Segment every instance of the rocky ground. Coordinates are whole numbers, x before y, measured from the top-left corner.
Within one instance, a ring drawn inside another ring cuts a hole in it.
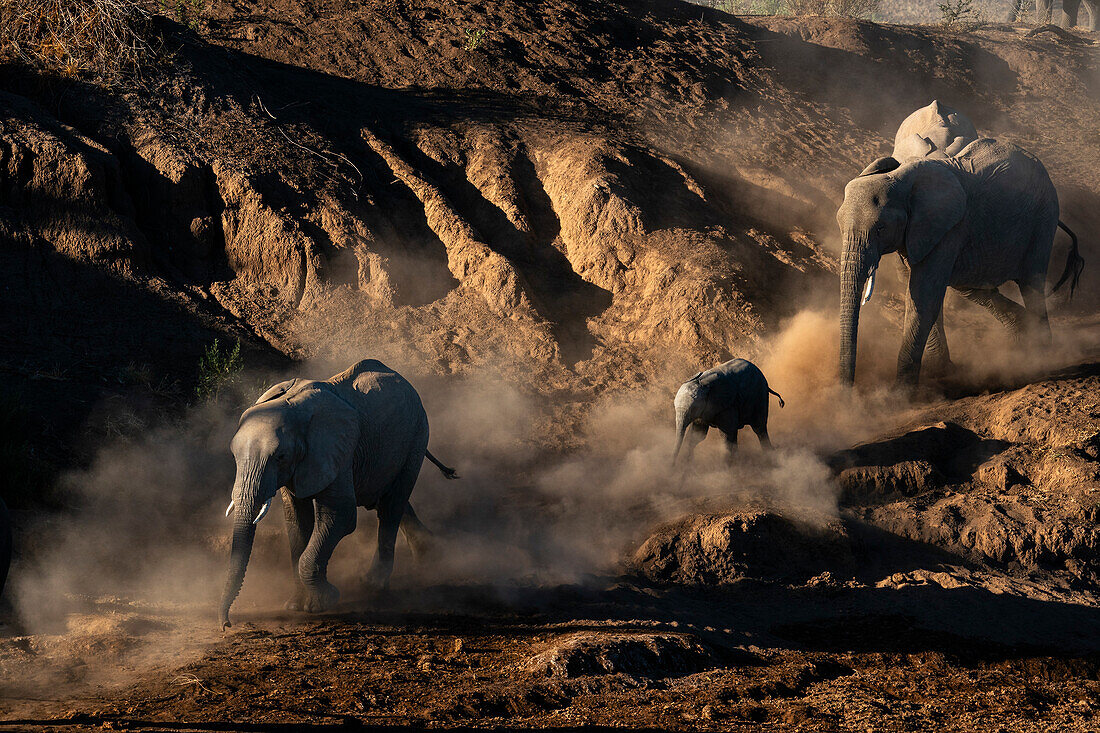
[[[880,300],[865,309],[857,393],[835,386],[836,211],[845,181],[889,148],[897,122],[934,97],[967,111],[982,133],[1022,144],[1046,163],[1087,262],[1096,263],[1100,214],[1100,48],[1090,34],[996,24],[962,31],[820,18],[740,18],[676,3],[215,0],[187,24],[157,20],[165,44],[149,69],[110,80],[0,65],[0,308],[4,454],[20,536],[0,641],[0,728],[267,730],[368,725],[522,727],[638,726],[662,729],[951,730],[1100,730],[1100,350],[1100,270],[1089,263],[1074,300],[1051,299],[1055,345],[1042,351],[1011,342],[985,315],[949,297],[946,323],[958,369],[907,401],[889,392],[899,322],[898,273],[883,261]],[[267,519],[229,633],[217,630],[212,610],[227,547],[220,515],[234,470],[225,450],[239,408],[264,382],[289,373],[323,377],[364,356],[380,357],[413,379],[429,408],[433,452],[460,468],[462,483],[424,474],[413,501],[437,535],[437,553],[419,565],[400,553],[393,588],[382,596],[356,591],[373,537],[369,514],[334,558],[333,576],[345,595],[335,612],[312,618],[278,611],[289,587],[281,527]],[[686,474],[668,467],[671,395],[682,378],[734,354],[757,360],[788,405],[772,415],[773,455],[745,447],[731,469],[710,440]],[[199,357],[214,339],[242,343],[247,370],[217,398],[195,396]],[[1051,269],[1059,272],[1067,243],[1058,240]]]

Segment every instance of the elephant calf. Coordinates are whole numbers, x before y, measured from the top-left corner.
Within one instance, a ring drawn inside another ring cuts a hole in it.
[[[230,626],[227,612],[241,589],[255,534],[255,526],[265,514],[275,494],[281,490],[297,594],[286,604],[289,609],[316,612],[333,606],[340,593],[326,580],[327,565],[338,541],[355,529],[357,506],[377,510],[379,525],[376,556],[371,571],[371,582],[384,587],[391,573],[397,531],[401,527],[415,552],[426,533],[408,501],[425,456],[449,478],[458,478],[454,470],[442,465],[427,449],[429,434],[427,417],[418,394],[409,382],[377,360],[364,360],[326,381],[296,379],[283,382],[266,391],[242,416],[231,446],[236,462],[236,478],[226,515],[235,514],[229,570],[220,605],[222,627]]]
[[[734,359],[708,370],[697,374],[680,387],[675,397],[677,443],[673,460],[675,464],[690,426],[686,452],[689,461],[696,445],[704,439],[712,426],[724,434],[730,460],[736,452],[738,430],[749,425],[756,434],[762,447],[771,448],[767,427],[770,393],[778,396],[780,407],[785,405],[781,395],[770,389],[766,379],[758,367],[745,359]]]

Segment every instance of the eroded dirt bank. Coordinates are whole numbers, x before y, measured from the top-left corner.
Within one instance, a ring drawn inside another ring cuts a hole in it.
[[[934,97],[966,110],[982,133],[1019,142],[1045,161],[1087,262],[1099,261],[1100,55],[1090,36],[993,25],[970,33],[823,19],[737,18],[692,6],[660,3],[212,2],[193,30],[161,22],[169,42],[164,68],[110,85],[0,68],[0,318],[6,335],[0,365],[29,414],[19,433],[35,460],[65,467],[12,501],[24,526],[0,651],[0,727],[264,730],[299,725],[757,727],[818,730],[1096,729],[1100,706],[1098,268],[1088,266],[1075,301],[1051,300],[1055,345],[1041,354],[1020,351],[984,314],[949,298],[947,329],[960,370],[908,403],[887,392],[897,340],[899,278],[884,263],[880,299],[864,313],[858,393],[835,389],[836,210],[845,181],[888,148],[897,122]],[[355,589],[372,547],[373,515],[339,549],[332,572],[345,597],[334,613],[315,618],[277,612],[290,587],[281,526],[264,523],[231,633],[221,635],[211,613],[227,549],[221,514],[234,469],[224,450],[243,399],[280,374],[324,377],[363,356],[380,357],[413,379],[429,407],[433,451],[460,467],[462,483],[423,474],[413,502],[437,535],[437,555],[418,565],[401,553],[391,593],[369,597]],[[668,467],[671,394],[681,379],[733,354],[755,359],[789,404],[772,415],[775,455],[747,448],[729,470],[711,439],[687,476]],[[197,358],[214,337],[243,342],[249,376],[219,402],[193,399]]]

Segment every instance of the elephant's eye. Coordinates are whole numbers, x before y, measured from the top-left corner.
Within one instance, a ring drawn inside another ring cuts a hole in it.
[[[880,201],[879,197],[876,196],[872,198],[872,204],[876,206],[880,205]]]

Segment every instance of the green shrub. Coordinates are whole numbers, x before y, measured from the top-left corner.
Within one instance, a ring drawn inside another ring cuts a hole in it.
[[[466,51],[473,51],[479,47],[487,35],[487,31],[483,29],[471,30],[473,29],[466,29],[466,40],[464,47]]]
[[[974,24],[979,21],[977,12],[973,5],[973,0],[946,0],[937,6],[941,15],[941,23],[948,27],[962,27]]]
[[[221,391],[239,381],[243,363],[239,338],[231,349],[228,345],[223,349],[216,338],[205,350],[199,362],[197,382],[195,395],[198,400],[217,400]]]

